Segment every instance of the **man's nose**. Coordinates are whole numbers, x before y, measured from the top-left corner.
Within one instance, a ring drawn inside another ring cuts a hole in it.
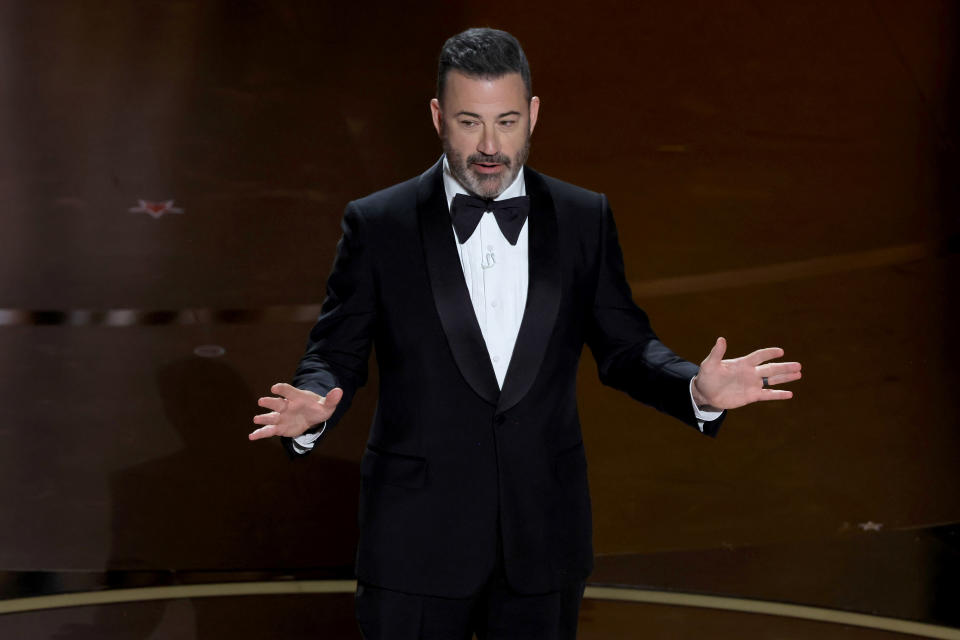
[[[483,132],[477,146],[478,153],[479,152],[486,155],[496,155],[499,151],[499,142],[494,127],[484,127]]]

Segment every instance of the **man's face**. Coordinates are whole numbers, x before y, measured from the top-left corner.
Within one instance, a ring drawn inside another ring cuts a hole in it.
[[[519,73],[511,73],[492,79],[471,77],[453,69],[447,75],[442,107],[437,98],[431,101],[433,123],[440,137],[452,174],[467,190],[482,198],[491,199],[499,195],[513,182],[528,156],[530,137],[536,123],[540,100],[535,96],[527,103],[526,88]]]

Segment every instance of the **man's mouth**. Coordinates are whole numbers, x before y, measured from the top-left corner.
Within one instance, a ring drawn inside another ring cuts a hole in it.
[[[503,165],[499,163],[473,163],[473,167],[480,173],[496,173],[500,171]]]

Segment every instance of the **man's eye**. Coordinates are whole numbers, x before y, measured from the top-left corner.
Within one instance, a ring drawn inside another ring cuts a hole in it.
[[[516,120],[504,120],[500,122],[501,126],[507,127],[511,127],[515,125],[516,124]]]
[[[478,125],[478,122],[469,120],[463,120],[462,122],[461,120],[461,125],[467,128],[472,128]]]

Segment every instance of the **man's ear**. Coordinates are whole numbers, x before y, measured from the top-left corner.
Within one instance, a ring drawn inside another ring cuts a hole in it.
[[[530,117],[530,133],[532,134],[533,131],[537,122],[539,111],[540,104],[540,100],[538,96],[533,96],[530,101],[529,109]]]
[[[442,137],[442,114],[439,99],[435,98],[430,101],[431,114],[433,123],[438,135]]]

